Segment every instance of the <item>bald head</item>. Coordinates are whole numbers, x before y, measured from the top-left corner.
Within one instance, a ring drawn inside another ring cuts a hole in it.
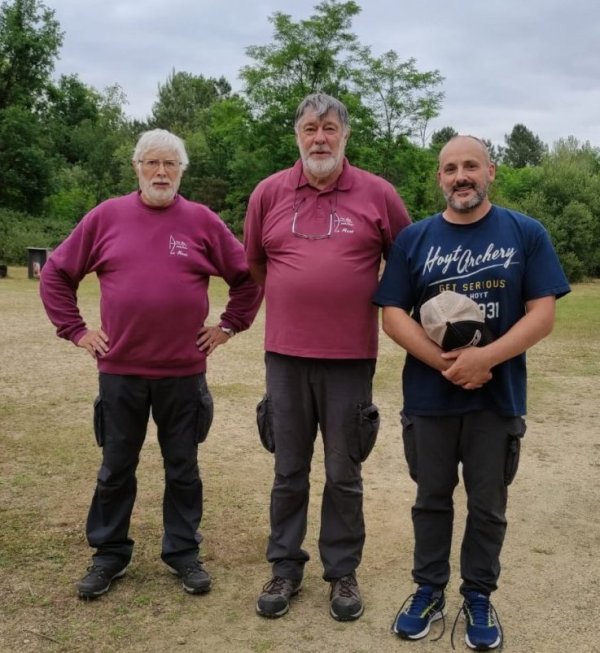
[[[458,135],[451,138],[441,150],[439,154],[438,161],[441,166],[444,155],[450,151],[454,152],[458,149],[471,148],[478,150],[486,165],[490,165],[491,161],[488,149],[484,142],[480,139],[474,136],[468,135]]]

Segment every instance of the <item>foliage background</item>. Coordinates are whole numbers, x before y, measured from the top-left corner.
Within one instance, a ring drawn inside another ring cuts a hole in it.
[[[362,10],[355,1],[323,0],[307,18],[296,21],[280,11],[272,14],[273,41],[266,44],[249,44],[246,51],[251,63],[240,70],[244,90],[233,94],[228,80],[203,77],[202,71],[173,71],[159,87],[152,111],[145,121],[130,120],[124,115],[125,95],[117,85],[98,91],[74,75],[52,76],[64,35],[52,9],[39,0],[4,0],[0,6],[0,201],[0,264],[25,264],[26,246],[55,247],[94,204],[136,188],[130,161],[135,141],[143,130],[159,127],[174,131],[186,141],[191,161],[180,191],[190,199],[203,202],[219,213],[237,235],[241,234],[247,198],[258,181],[270,173],[293,164],[297,156],[292,121],[297,104],[307,93],[319,90],[341,97],[351,111],[352,135],[346,152],[351,162],[383,176],[396,186],[415,221],[435,212],[444,205],[435,183],[436,157],[443,144],[456,133],[451,125],[430,134],[429,122],[439,114],[444,102],[443,71],[421,70],[414,59],[403,60],[395,51],[376,54],[370,45],[360,43],[352,30],[352,21]],[[568,135],[549,146],[520,123],[505,138],[505,146],[489,146],[499,169],[491,199],[539,219],[548,228],[571,282],[600,275],[600,154],[598,148]]]

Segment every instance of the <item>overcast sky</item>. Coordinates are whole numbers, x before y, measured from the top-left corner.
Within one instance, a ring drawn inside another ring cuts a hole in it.
[[[363,11],[353,19],[352,29],[362,45],[370,45],[375,56],[394,49],[402,60],[415,58],[419,70],[438,70],[443,75],[445,99],[440,117],[432,123],[433,130],[446,126],[502,144],[514,125],[522,122],[548,145],[570,135],[600,148],[600,1],[588,0],[357,0]],[[294,0],[88,0],[44,0],[54,11],[65,35],[56,74],[77,74],[82,82],[101,90],[117,82],[127,96],[126,114],[143,120],[150,114],[159,83],[164,83],[173,70],[211,77],[224,76],[236,90],[241,90],[240,68],[253,62],[245,54],[247,46],[271,44],[274,29],[268,19],[277,10],[291,15],[295,21],[311,17],[317,2]]]

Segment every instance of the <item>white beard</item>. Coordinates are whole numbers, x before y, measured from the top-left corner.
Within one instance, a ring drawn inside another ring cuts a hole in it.
[[[168,186],[164,188],[155,188],[152,183],[144,180],[140,180],[140,188],[147,204],[151,206],[162,207],[169,205],[174,199],[178,189],[178,185],[172,183]]]
[[[310,157],[310,155],[304,160],[304,164],[311,174],[318,178],[322,177],[326,177],[334,171],[338,164],[338,159],[332,156],[325,160],[316,160]]]

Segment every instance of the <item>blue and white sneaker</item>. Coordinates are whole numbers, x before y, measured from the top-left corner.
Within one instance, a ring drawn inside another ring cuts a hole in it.
[[[503,637],[502,630],[496,611],[491,603],[488,595],[472,591],[466,593],[462,609],[466,622],[466,628],[465,641],[468,647],[477,651],[485,651],[497,648],[502,642]]]
[[[430,631],[431,623],[444,618],[445,612],[445,602],[444,591],[429,585],[420,585],[415,593],[408,597],[397,614],[392,627],[393,632],[403,639],[415,640],[425,637]]]

